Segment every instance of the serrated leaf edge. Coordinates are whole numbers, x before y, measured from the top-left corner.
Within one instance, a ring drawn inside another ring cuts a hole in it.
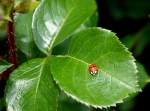
[[[100,109],[104,108],[108,108],[112,106],[116,106],[116,104],[123,103],[123,100],[128,97],[129,97],[129,94],[131,93],[127,93],[125,97],[113,103],[114,104],[100,106],[98,105],[91,104],[82,100],[79,98],[66,91],[59,83],[59,81],[58,81],[53,77],[54,80],[61,90],[65,93],[66,93],[66,95],[83,104],[89,107],[91,106],[95,108],[100,108]],[[118,43],[119,44],[123,47],[124,51],[128,53],[130,58],[131,58],[131,60],[133,64],[134,70],[135,68],[135,74],[134,72],[135,76],[135,77],[137,81],[135,81],[136,85],[137,88],[139,88],[138,79],[137,73],[138,73],[137,67],[135,61],[136,61],[134,57],[133,57],[131,52],[129,52],[127,47],[124,47],[126,46],[122,44],[120,40],[119,42],[119,38],[116,36],[117,35],[110,30],[105,29],[103,28],[97,27],[93,27],[91,28],[87,28],[84,30],[82,30],[82,31],[94,29],[100,29],[105,31],[110,32],[115,35],[114,36],[114,37]],[[141,89],[138,89],[139,90],[137,90],[133,92],[141,91]]]
[[[108,108],[113,106],[116,107],[116,103],[117,104],[125,102],[122,100],[130,96],[128,95],[130,94],[125,94],[127,95],[123,98],[117,101],[112,104],[108,105],[101,105],[103,106],[91,104],[82,100],[79,98],[66,91],[59,83],[53,76],[53,78],[54,80],[59,87],[61,91],[63,91],[67,96],[72,98],[78,102],[80,102],[82,104],[86,105],[87,107],[91,107],[91,106],[95,108],[100,108],[100,109],[104,108]]]
[[[116,35],[116,33],[114,33],[114,37],[119,44],[124,48],[125,52],[127,52],[132,60],[131,59],[134,69],[135,69],[135,73],[134,74],[136,79],[135,84],[136,82],[136,88],[137,86],[138,90],[134,92],[139,92],[137,91],[141,92],[142,91],[138,83],[139,83],[138,78],[137,72],[138,73],[139,72],[136,64],[136,60],[133,56],[131,52],[129,50],[119,39]],[[113,33],[112,31],[104,29],[107,31],[109,31]]]
[[[97,31],[97,29],[102,30],[108,33],[112,32],[110,33],[112,33],[114,38],[115,38],[116,42],[118,42],[118,44],[120,44],[124,50],[126,52],[130,55],[128,56],[132,59],[129,61],[132,61],[133,66],[135,70],[134,74],[136,79],[135,84],[136,84],[136,88],[139,89],[134,92],[139,92],[137,91],[141,92],[142,91],[138,83],[139,83],[138,78],[138,74],[137,76],[138,70],[136,63],[136,60],[133,56],[132,54],[128,49],[119,39],[116,35],[116,33],[115,33],[110,30],[99,27],[90,27],[92,28],[87,28],[83,30],[79,31],[82,32],[83,32],[87,30],[92,30],[96,29]]]

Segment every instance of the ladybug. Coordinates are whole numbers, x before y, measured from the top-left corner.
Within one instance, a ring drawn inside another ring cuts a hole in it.
[[[98,69],[96,65],[97,64],[90,64],[88,69],[90,74],[93,75],[97,75],[98,73]]]

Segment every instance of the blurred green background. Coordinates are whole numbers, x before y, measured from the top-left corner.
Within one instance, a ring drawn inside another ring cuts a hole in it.
[[[63,107],[64,111],[150,111],[149,103],[150,97],[150,87],[149,80],[145,81],[146,79],[144,78],[149,78],[150,70],[150,0],[96,0],[98,5],[98,11],[99,15],[98,26],[111,30],[117,34],[117,35],[120,39],[129,49],[132,52],[138,63],[139,69],[142,74],[140,77],[140,84],[143,89],[142,93],[131,95],[131,97],[126,99],[124,103],[122,104],[116,105],[118,106],[114,108],[102,109],[103,110],[98,109],[88,108],[74,101],[67,97],[63,93],[62,95],[59,102],[61,103],[60,107]],[[7,58],[8,53],[7,50],[7,45],[6,34],[5,30],[0,29],[0,57]],[[2,98],[4,94],[3,90],[5,85],[5,81],[0,81],[0,111],[5,111],[4,105],[5,107],[4,99]],[[25,56],[22,52],[18,50],[18,55],[22,55],[20,56],[26,59],[22,61],[27,61]],[[66,46],[65,42],[62,46]]]

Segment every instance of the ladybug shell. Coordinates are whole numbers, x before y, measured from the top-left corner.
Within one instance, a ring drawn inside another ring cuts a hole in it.
[[[90,64],[89,67],[89,73],[92,75],[96,75],[98,73],[98,69],[96,65],[97,64]]]

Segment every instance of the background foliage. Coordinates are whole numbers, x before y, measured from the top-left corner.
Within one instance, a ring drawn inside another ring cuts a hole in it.
[[[0,110],[5,111],[6,104],[8,110],[18,111],[26,111],[31,109],[37,111],[45,110],[52,111],[56,110],[61,111],[77,110],[86,111],[104,110],[105,111],[131,111],[148,107],[144,101],[144,99],[149,97],[147,95],[149,87],[145,85],[150,82],[149,72],[150,66],[149,56],[147,52],[149,48],[149,44],[150,40],[149,35],[150,26],[148,22],[150,18],[149,19],[150,10],[149,5],[150,5],[149,1],[143,0],[124,1],[118,0],[105,0],[97,1],[98,7],[98,12],[96,10],[96,5],[94,1],[88,0],[60,0],[42,0],[41,2],[34,0],[16,0],[14,9],[17,13],[15,15],[15,29],[18,60],[20,64],[24,63],[12,73],[7,83],[5,92],[6,100],[5,104],[4,93],[6,82],[7,81],[0,78]],[[12,8],[11,1],[9,0],[4,1],[0,1],[0,60],[4,60],[0,62],[0,74],[8,68],[9,68],[13,65],[6,62],[8,57],[7,50],[6,27],[7,21],[11,21],[9,14]],[[90,63],[96,63],[100,69],[99,73],[96,77],[92,77],[87,70]],[[130,53],[127,50],[112,32],[115,32],[121,39],[125,46],[127,46],[137,60],[138,78],[134,75],[136,71],[134,60]],[[129,93],[133,93],[130,97],[126,98],[123,104],[117,104],[117,107],[113,108],[113,107],[105,109],[94,109],[104,107],[113,106],[117,103],[121,103],[123,98],[127,97]],[[132,92],[140,91],[137,85],[137,80],[139,81],[139,85],[144,90],[140,94]],[[111,31],[100,28],[88,28],[97,26],[98,22],[98,26],[113,30]],[[40,57],[42,59],[36,59],[29,61],[27,60]],[[51,54],[56,55],[51,57],[45,57]],[[57,93],[62,89],[60,95]],[[83,90],[87,92],[83,94]],[[52,107],[48,107],[50,103]],[[143,106],[137,104],[145,104]],[[98,14],[99,12],[99,20],[98,18]]]

